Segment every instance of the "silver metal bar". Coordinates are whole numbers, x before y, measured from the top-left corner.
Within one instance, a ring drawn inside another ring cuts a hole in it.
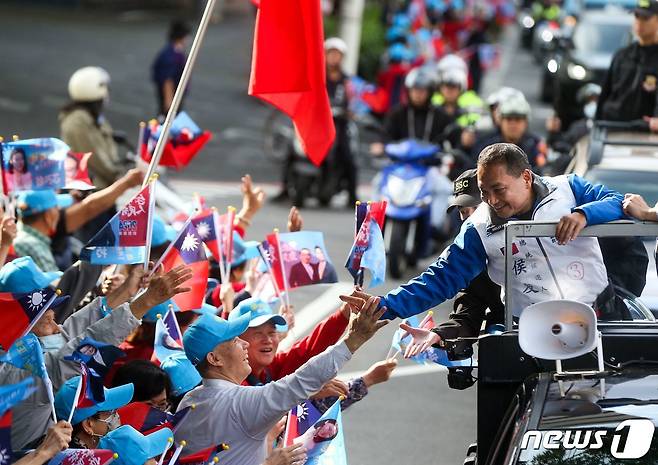
[[[517,238],[526,237],[554,237],[557,221],[546,222],[528,221],[510,221],[505,226],[505,326],[508,331],[513,329],[513,317],[511,295],[513,272],[513,262],[510,258],[512,254],[512,244]],[[613,222],[586,227],[578,236],[585,237],[658,237],[658,222],[636,222],[625,220],[621,220]]]

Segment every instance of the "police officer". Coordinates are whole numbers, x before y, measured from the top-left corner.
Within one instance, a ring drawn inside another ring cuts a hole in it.
[[[658,131],[658,118],[656,118],[656,93],[658,89],[658,0],[639,0],[635,12],[634,31],[638,41],[618,51],[613,58],[604,83],[599,101],[596,119],[619,121],[629,121],[641,119],[647,120],[652,131]]]
[[[497,143],[511,143],[520,147],[526,153],[532,169],[538,172],[545,164],[546,160],[545,156],[546,146],[543,140],[537,135],[528,130],[531,108],[524,96],[514,95],[501,102],[496,110],[500,118],[500,124],[499,128],[486,136],[483,136],[476,141],[472,154],[475,157],[487,146]]]

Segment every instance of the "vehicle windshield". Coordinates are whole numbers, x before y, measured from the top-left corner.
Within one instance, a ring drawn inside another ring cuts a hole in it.
[[[631,32],[628,24],[600,24],[593,22],[582,22],[576,28],[573,37],[573,42],[576,49],[583,52],[606,53],[611,54],[624,44],[628,42]]]
[[[649,202],[658,198],[658,185],[655,172],[634,170],[614,170],[598,168],[594,167],[585,174],[585,178],[589,181],[595,184],[602,184],[618,192],[625,193],[635,193],[640,195]]]

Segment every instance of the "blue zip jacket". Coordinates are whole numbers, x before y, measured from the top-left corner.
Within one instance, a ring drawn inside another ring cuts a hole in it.
[[[430,265],[426,271],[382,297],[380,306],[386,306],[387,310],[381,319],[406,318],[426,311],[453,297],[487,267],[487,257],[484,246],[474,225],[466,219],[455,241],[444,250],[436,262]],[[569,175],[568,180],[576,201],[576,207],[571,210],[582,212],[587,220],[587,225],[600,224],[624,218],[622,205],[623,195],[602,185],[594,185],[578,175]],[[535,182],[542,182],[542,177],[536,177]]]

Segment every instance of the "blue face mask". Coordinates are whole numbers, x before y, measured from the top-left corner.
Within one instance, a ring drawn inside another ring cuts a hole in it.
[[[42,349],[44,353],[57,351],[61,349],[66,343],[64,336],[60,333],[46,336],[40,336],[39,339]]]

